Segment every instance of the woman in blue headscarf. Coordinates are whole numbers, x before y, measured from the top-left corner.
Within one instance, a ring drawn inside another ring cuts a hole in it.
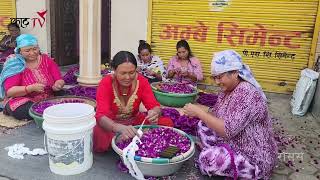
[[[277,146],[273,135],[272,122],[269,115],[266,98],[259,84],[255,79],[248,66],[243,63],[240,55],[236,52],[232,50],[225,50],[214,54],[211,66],[212,77],[221,88],[221,93],[219,93],[217,102],[214,107],[206,110],[197,105],[187,104],[184,108],[185,113],[190,116],[194,116],[200,119],[198,126],[198,132],[203,148],[199,155],[198,164],[202,173],[210,176],[215,175],[248,179],[269,179],[272,171],[277,161]]]
[[[6,61],[0,77],[0,96],[5,99],[4,102],[5,106],[4,113],[12,116],[19,120],[24,119],[32,119],[28,113],[29,109],[34,102],[40,101],[46,98],[54,96],[54,92],[60,92],[65,85],[58,67],[54,60],[46,54],[41,54],[39,48],[37,40],[33,35],[27,34],[22,34],[16,38],[17,46],[15,49],[15,54],[9,56]]]

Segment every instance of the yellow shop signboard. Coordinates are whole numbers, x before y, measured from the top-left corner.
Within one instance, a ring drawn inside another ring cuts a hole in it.
[[[300,71],[314,63],[309,61],[312,50],[312,43],[315,37],[314,29],[316,24],[317,11],[319,4],[319,0],[284,0],[280,1],[272,0],[249,0],[245,1],[239,0],[206,0],[149,0],[149,29],[148,27],[149,38],[155,54],[158,55],[166,62],[176,53],[175,44],[181,39],[185,39],[189,42],[194,55],[200,59],[203,67],[207,82],[209,83],[210,67],[213,52],[229,49],[233,49],[242,55],[244,62],[250,66],[254,73],[256,78],[263,87],[264,91],[288,93],[293,90],[300,75]]]

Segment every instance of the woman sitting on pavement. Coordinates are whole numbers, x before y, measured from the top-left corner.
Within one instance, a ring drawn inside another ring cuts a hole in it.
[[[133,54],[127,51],[121,51],[116,54],[111,62],[111,67],[114,70],[114,74],[109,74],[102,79],[97,90],[97,94],[96,98],[97,102],[96,116],[97,124],[94,129],[94,152],[104,152],[110,147],[111,141],[115,133],[120,133],[122,139],[126,139],[134,137],[137,133],[137,130],[132,126],[141,124],[146,119],[145,124],[155,124],[172,127],[173,123],[170,118],[160,117],[160,105],[155,98],[147,79],[137,72],[137,63]],[[144,104],[147,110],[147,116],[139,111],[139,106],[141,102]]]
[[[16,46],[16,39],[20,34],[20,30],[19,26],[15,23],[11,23],[7,26],[9,33],[9,35],[6,35],[1,39],[0,44],[0,62],[4,62],[9,55],[14,53],[14,49]]]
[[[12,116],[19,120],[24,119],[32,119],[28,113],[30,107],[34,103],[53,96],[60,93],[64,85],[64,81],[62,79],[61,74],[57,65],[52,58],[51,58],[46,54],[41,54],[39,49],[37,40],[33,35],[27,34],[23,34],[17,37],[17,46],[15,49],[15,54],[9,56],[7,59],[0,77],[0,86],[1,84],[0,92],[1,98],[5,97],[5,104],[4,113]]]
[[[167,73],[167,78],[173,79],[174,81],[186,83],[197,83],[195,82],[200,81],[203,79],[203,75],[201,66],[200,62],[197,58],[193,56],[192,52],[188,43],[186,40],[179,40],[176,45],[177,55],[172,57],[168,64]]]
[[[142,40],[140,40],[138,50],[137,62],[138,70],[144,76],[148,79],[149,83],[156,82],[164,80],[165,76],[165,69],[162,61],[159,56],[152,55],[152,50],[150,45],[146,42]]]
[[[262,91],[260,86],[253,76],[248,66],[242,63],[242,60],[239,54],[232,50],[221,51],[215,54],[211,65],[211,72],[216,83],[220,86],[222,91],[218,97],[218,101],[212,109],[205,109],[198,105],[188,104],[184,107],[184,111],[187,115],[198,117],[200,120],[198,126],[198,133],[200,137],[203,148],[199,156],[197,164],[203,174],[211,176],[215,175],[249,179],[269,179],[272,171],[276,164],[277,156],[277,146],[274,138],[272,124],[269,114],[265,95]]]

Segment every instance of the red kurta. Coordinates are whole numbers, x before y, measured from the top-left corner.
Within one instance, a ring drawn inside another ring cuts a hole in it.
[[[136,87],[129,99],[126,106],[122,105],[118,96],[118,94],[112,84],[113,80],[113,76],[110,74],[102,79],[97,90],[97,98],[96,96],[97,103],[96,116],[97,124],[94,129],[94,151],[98,152],[102,152],[106,151],[109,147],[111,143],[114,133],[105,130],[99,125],[99,121],[102,116],[106,116],[111,119],[118,123],[126,125],[137,125],[141,124],[145,117],[145,115],[139,112],[139,104],[143,103],[147,110],[153,109],[155,107],[160,105],[157,101],[154,96],[148,80],[141,75],[138,75]],[[173,123],[170,118],[163,117],[159,117],[158,124],[160,125],[173,127]],[[150,124],[150,122],[146,119],[145,124]]]

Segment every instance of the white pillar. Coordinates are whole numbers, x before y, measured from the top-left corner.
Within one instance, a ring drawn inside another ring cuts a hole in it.
[[[80,72],[79,76],[77,80],[81,85],[93,86],[98,84],[102,77],[100,72],[101,54],[101,0],[80,0],[79,12],[80,20],[80,26],[79,24],[80,32],[80,64]]]

